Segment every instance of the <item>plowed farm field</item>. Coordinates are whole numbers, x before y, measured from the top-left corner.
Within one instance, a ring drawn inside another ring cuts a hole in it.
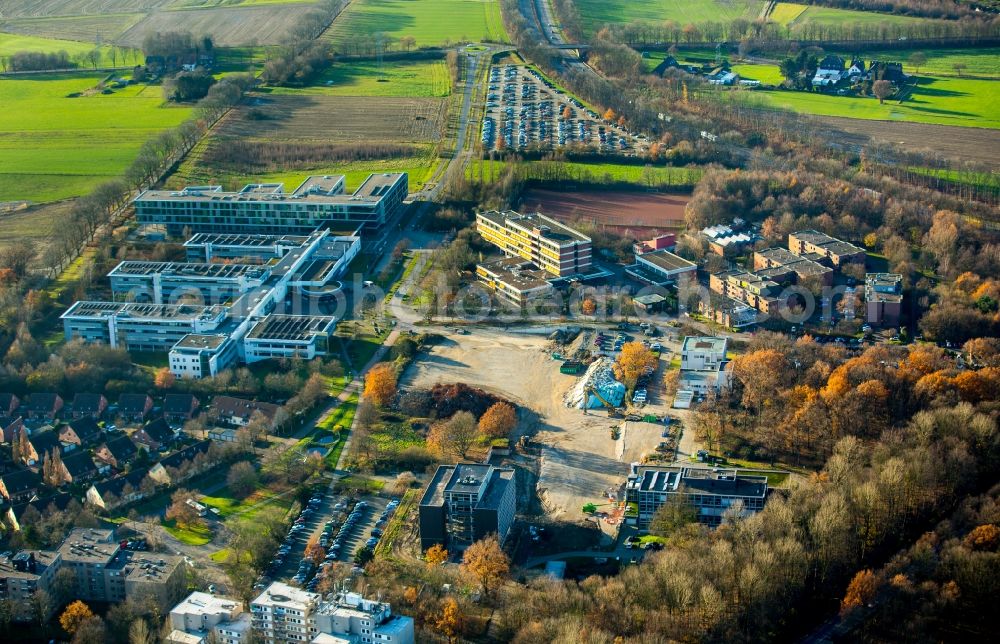
[[[175,31],[182,32],[188,31],[194,34],[211,34],[216,46],[234,46],[245,45],[255,42],[262,45],[282,43],[293,25],[306,13],[313,9],[311,5],[268,5],[175,11],[161,11],[150,14],[119,37],[119,43],[130,46],[141,46],[144,38],[150,33]]]

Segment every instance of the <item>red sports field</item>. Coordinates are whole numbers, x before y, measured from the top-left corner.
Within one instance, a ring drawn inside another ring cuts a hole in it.
[[[526,192],[520,209],[524,213],[537,211],[562,221],[580,221],[612,227],[623,231],[627,229],[643,229],[642,233],[651,232],[644,229],[660,229],[667,230],[683,227],[685,207],[691,197],[687,195],[666,194],[642,192],[560,192],[548,190],[534,189]]]

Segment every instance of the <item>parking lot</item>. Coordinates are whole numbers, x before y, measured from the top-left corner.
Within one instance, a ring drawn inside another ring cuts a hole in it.
[[[276,553],[271,566],[259,583],[262,587],[268,580],[279,579],[311,590],[315,589],[324,572],[336,562],[352,562],[356,552],[366,545],[374,548],[381,534],[378,530],[384,529],[388,518],[399,502],[372,497],[361,500],[331,494],[327,491],[315,493],[293,522],[285,539]],[[311,542],[317,542],[326,552],[322,562],[306,559],[306,547]]]
[[[549,149],[568,146],[586,146],[602,152],[631,156],[645,152],[649,145],[643,136],[636,137],[615,123],[606,122],[602,117],[556,87],[538,72],[530,67],[509,64],[491,67],[489,74],[489,85],[481,137],[484,149]]]

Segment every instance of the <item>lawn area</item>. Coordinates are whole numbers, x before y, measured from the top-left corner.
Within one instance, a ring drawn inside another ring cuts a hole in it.
[[[111,56],[111,45],[104,45],[98,48],[93,42],[84,42],[19,34],[0,32],[0,56],[8,56],[21,52],[44,53],[57,53],[64,50],[69,56],[71,61],[77,56],[89,53],[96,48],[100,49],[102,55],[98,63],[99,67],[109,67],[116,63],[119,66],[126,66],[123,55],[119,54],[114,62]],[[78,62],[78,66],[83,69],[90,67],[92,63],[88,62]],[[130,53],[128,59],[129,64],[135,64]],[[142,54],[138,54],[137,62],[142,62]]]
[[[284,496],[279,496],[269,489],[263,488],[257,490],[242,500],[235,498],[226,486],[209,495],[203,497],[198,500],[205,505],[219,510],[219,515],[224,519],[239,513],[243,519],[250,519],[263,508],[270,505],[280,505],[287,509],[291,506],[294,499],[292,495]]]
[[[500,19],[498,2],[494,0],[354,0],[334,22],[326,34],[339,52],[351,52],[356,42],[368,47],[374,35],[380,32],[387,38],[387,48],[398,48],[392,43],[407,35],[413,37],[418,48],[438,46],[447,42],[470,41],[508,41]]]
[[[355,392],[349,395],[331,414],[317,424],[317,427],[323,430],[335,432],[338,425],[345,431],[350,430],[359,401],[359,394]]]
[[[921,79],[920,84],[912,89],[908,99],[900,103],[889,100],[881,106],[876,98],[846,97],[808,92],[776,91],[763,91],[755,93],[767,106],[826,116],[837,116],[861,119],[900,121],[996,129],[1000,127],[1000,86],[997,81],[947,78]]]
[[[309,87],[299,89],[273,88],[271,94],[316,94],[346,96],[447,97],[451,91],[451,83],[448,70],[444,60],[398,61],[384,61],[381,67],[373,61],[336,62]]]
[[[731,71],[739,75],[741,79],[748,80],[756,80],[767,85],[778,85],[782,83],[784,79],[777,66],[762,64],[736,64],[731,66]]]
[[[669,19],[681,25],[706,22],[726,22],[742,17],[752,20],[760,16],[765,4],[764,0],[650,0],[646,2],[636,2],[632,0],[577,0],[576,4],[585,30],[592,34],[608,23],[627,23],[638,20],[661,23]]]
[[[527,178],[543,178],[551,173],[546,169],[555,164],[572,169],[570,175],[579,181],[597,183],[608,183],[621,182],[642,185],[694,185],[701,177],[704,171],[700,168],[693,168],[586,162],[577,163],[550,161],[527,161],[520,164],[522,170]],[[497,175],[507,162],[503,161],[474,160],[466,167],[466,175],[471,179],[479,179],[481,175],[485,181]]]
[[[33,76],[29,79],[0,79],[0,103],[3,107],[4,118],[0,120],[0,201],[24,200],[46,202],[81,195],[102,181],[118,176],[132,160],[144,142],[162,130],[176,126],[190,116],[192,108],[167,106],[158,87],[135,85],[106,94],[88,92],[103,78],[99,75],[74,73]]]
[[[796,19],[808,8],[806,5],[780,2],[776,4],[769,16],[770,20],[786,26]]]
[[[191,526],[179,527],[174,520],[163,520],[162,524],[165,530],[172,536],[187,545],[197,546],[206,544],[210,542],[212,538],[212,530],[206,526]]]

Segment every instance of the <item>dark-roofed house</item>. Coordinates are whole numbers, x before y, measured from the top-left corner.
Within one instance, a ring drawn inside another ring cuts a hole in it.
[[[110,510],[123,505],[141,500],[155,491],[154,485],[151,481],[147,483],[146,479],[148,474],[148,470],[135,470],[91,485],[86,492],[86,501],[91,505],[106,510]]]
[[[36,393],[30,395],[25,402],[21,403],[20,410],[24,418],[35,419],[54,420],[58,415],[64,404],[63,400],[57,393]]]
[[[456,465],[443,465],[439,467],[422,498],[419,507],[419,523],[421,546],[424,550],[435,544],[442,544],[451,552],[462,551],[474,542],[494,533],[502,544],[513,522],[516,510],[516,491],[515,470],[507,468],[499,468],[486,464],[461,463]]]
[[[206,456],[212,444],[210,440],[204,440],[187,447],[164,458],[150,469],[149,475],[152,480],[163,485],[175,485],[208,469],[211,465],[210,461]]]
[[[18,434],[23,426],[23,418],[19,415],[0,415],[0,442],[7,443],[11,443],[16,435]]]
[[[90,393],[79,393],[73,399],[71,416],[75,419],[85,417],[91,417],[98,420],[104,413],[108,405],[108,401],[102,394]]]
[[[145,449],[150,453],[159,451],[170,445],[175,440],[176,434],[163,417],[152,420],[142,428],[132,434],[131,438],[133,442]]]
[[[22,446],[24,453],[23,465],[31,466],[41,465],[44,454],[54,450],[61,452],[61,443],[57,433],[50,427],[47,426],[33,432],[28,438],[27,445]]]
[[[86,451],[79,451],[62,457],[63,471],[67,482],[74,483],[83,483],[91,480],[98,475],[99,470],[92,457]]]
[[[698,522],[714,526],[721,524],[725,512],[740,503],[744,514],[753,514],[763,509],[768,493],[767,477],[741,474],[734,470],[724,470],[675,466],[648,466],[633,462],[626,484],[626,499],[629,505],[635,504],[637,512],[634,516],[626,516],[627,521],[641,528],[647,527],[655,512],[666,503],[668,498],[681,496],[696,509]]]
[[[163,408],[163,414],[169,420],[182,422],[193,418],[200,404],[198,398],[191,394],[168,394],[164,397]]]
[[[0,415],[13,415],[14,411],[17,410],[20,404],[20,400],[14,393],[0,393]]]
[[[66,445],[79,447],[96,441],[100,439],[102,432],[96,421],[91,416],[87,416],[72,421],[67,425],[62,426],[58,432],[60,441]]]
[[[140,422],[144,420],[153,408],[153,401],[151,397],[145,394],[127,393],[120,396],[118,402],[118,415],[126,420],[136,422]]]
[[[10,528],[15,531],[21,531],[21,522],[26,511],[31,509],[44,516],[53,512],[64,512],[75,500],[73,495],[64,492],[42,499],[37,499],[18,505],[13,505],[8,508],[5,517],[5,521]]]
[[[27,469],[20,469],[0,475],[0,496],[12,503],[19,503],[29,501],[36,494],[41,483],[41,477],[36,473]]]
[[[104,463],[113,467],[118,470],[122,470],[136,457],[138,450],[136,446],[128,436],[122,435],[105,442],[95,452],[95,458]]]
[[[275,404],[248,400],[227,396],[216,396],[212,402],[212,415],[216,422],[221,424],[241,427],[247,425],[254,413],[260,412],[268,421],[272,429],[280,415],[281,407]]]

